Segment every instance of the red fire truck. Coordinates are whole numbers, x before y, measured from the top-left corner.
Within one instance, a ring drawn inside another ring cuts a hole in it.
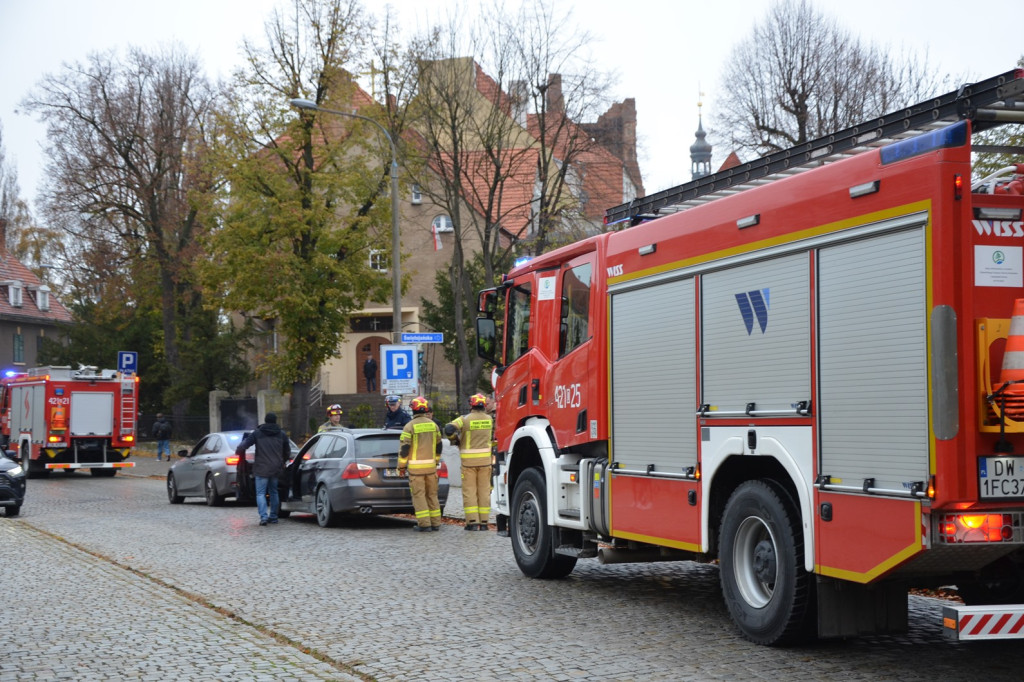
[[[94,476],[114,476],[119,468],[133,467],[134,463],[127,460],[135,443],[138,385],[138,377],[119,374],[116,370],[98,370],[94,366],[73,370],[69,367],[38,367],[0,379],[0,440],[5,448],[21,460],[22,465],[30,476],[47,475],[54,469],[89,469]]]
[[[972,182],[972,155],[992,151],[972,144],[972,134],[991,126],[1024,123],[1024,70],[1015,70],[816,141],[608,210],[610,231],[518,264],[498,287],[480,292],[477,352],[496,365],[495,473],[492,505],[523,574],[541,579],[566,576],[581,558],[596,557],[603,563],[685,560],[718,561],[723,599],[744,637],[764,644],[907,630],[908,587],[955,586],[969,606],[950,606],[943,631],[956,639],[1023,636],[1024,604],[1024,383],[1014,366],[1024,343],[1024,162]],[[1024,147],[997,150],[1024,159]]]

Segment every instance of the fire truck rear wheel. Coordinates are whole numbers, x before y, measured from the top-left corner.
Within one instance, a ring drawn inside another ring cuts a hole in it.
[[[791,644],[807,639],[812,633],[813,614],[813,579],[803,568],[803,543],[799,515],[789,496],[781,487],[760,481],[748,481],[735,489],[726,506],[721,526],[719,555],[722,592],[731,616],[746,638],[758,644],[769,645]]]
[[[510,520],[510,532],[515,559],[522,573],[528,577],[547,579],[564,577],[571,574],[578,558],[554,553],[554,530],[547,522],[544,476],[538,468],[530,468],[522,473],[515,485]]]
[[[204,494],[207,505],[212,507],[221,506],[224,500],[224,496],[220,495],[216,488],[216,483],[212,474],[207,474],[204,484]]]
[[[178,490],[176,485],[176,481],[173,473],[168,473],[167,480],[167,489],[168,499],[171,504],[180,504],[184,502],[184,497],[178,494]]]

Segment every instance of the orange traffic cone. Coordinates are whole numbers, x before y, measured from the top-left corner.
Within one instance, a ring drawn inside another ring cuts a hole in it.
[[[1008,382],[1021,381],[1007,387],[1000,396],[996,398],[996,404],[1001,405],[1007,417],[1016,421],[1024,421],[1024,299],[1016,299],[1014,303],[1013,312],[1004,353],[1002,368],[1000,378],[1000,387]]]

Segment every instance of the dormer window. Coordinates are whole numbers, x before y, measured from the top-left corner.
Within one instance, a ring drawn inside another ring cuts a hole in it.
[[[19,308],[23,306],[23,284],[19,281],[12,281],[8,283],[8,295],[10,304],[14,307],[18,307]]]
[[[421,189],[419,184],[413,184],[411,192],[411,204],[418,205],[422,203],[422,194]]]
[[[50,305],[49,296],[50,290],[47,285],[41,285],[36,291],[36,303],[39,310],[45,312],[50,310]]]

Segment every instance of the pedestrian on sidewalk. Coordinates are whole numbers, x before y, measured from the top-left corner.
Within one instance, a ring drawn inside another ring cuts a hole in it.
[[[260,519],[259,526],[278,523],[278,515],[280,502],[278,490],[278,479],[283,473],[291,451],[288,437],[277,423],[276,413],[266,413],[265,422],[243,439],[236,449],[235,454],[243,458],[249,446],[255,445],[253,469],[257,507]]]
[[[444,434],[451,442],[459,445],[462,477],[462,489],[465,520],[465,530],[487,531],[490,512],[491,478],[492,461],[491,446],[493,438],[493,419],[486,411],[487,401],[485,396],[479,393],[469,397],[470,412],[453,420],[444,427]]]
[[[157,461],[162,461],[162,455],[166,452],[167,461],[171,461],[171,454],[169,441],[172,434],[172,428],[170,422],[166,419],[162,413],[157,413],[156,420],[152,426],[151,431],[151,436],[157,440]]]

